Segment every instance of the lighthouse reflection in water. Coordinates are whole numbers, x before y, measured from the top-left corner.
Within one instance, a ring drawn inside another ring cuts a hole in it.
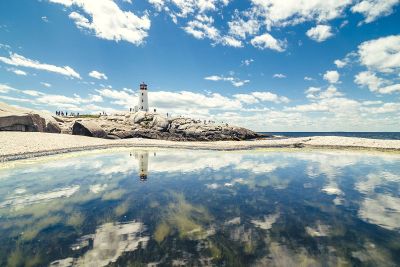
[[[144,182],[147,181],[148,177],[148,173],[149,157],[149,152],[147,151],[139,151],[132,154],[131,152],[130,156],[134,156],[138,163],[138,173],[140,181]],[[153,155],[155,158],[156,154],[155,151]]]

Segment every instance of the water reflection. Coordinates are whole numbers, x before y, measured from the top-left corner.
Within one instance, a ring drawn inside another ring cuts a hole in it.
[[[143,236],[144,227],[142,223],[131,221],[133,222],[117,223],[107,223],[100,226],[96,229],[96,233],[92,235],[86,235],[78,239],[78,243],[71,245],[71,251],[83,251],[87,248],[90,248],[78,258],[72,258],[72,257],[52,262],[49,266],[56,267],[81,266],[87,266],[100,267],[107,266],[109,263],[116,262],[119,257],[125,252],[131,252],[136,250],[140,247],[145,248],[149,238],[147,236]]]
[[[317,266],[350,265],[395,266],[400,264],[400,155],[327,152],[294,153],[286,152],[219,152],[179,150],[161,150],[156,152],[141,150],[137,151],[97,154],[21,166],[0,171],[0,266],[127,266],[131,265],[166,266],[174,265],[227,266]]]

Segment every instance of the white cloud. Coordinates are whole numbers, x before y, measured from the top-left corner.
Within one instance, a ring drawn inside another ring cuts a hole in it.
[[[282,79],[287,77],[286,76],[286,75],[279,73],[278,74],[274,74],[273,77],[274,78]]]
[[[376,74],[372,72],[368,71],[364,71],[359,73],[355,76],[355,83],[359,85],[368,87],[371,91],[379,91],[379,88],[384,84],[384,80],[376,76]]]
[[[0,62],[10,65],[23,67],[30,68],[47,71],[75,78],[81,79],[80,75],[73,69],[71,67],[67,66],[61,67],[49,64],[44,63],[26,58],[23,56],[15,53],[11,53],[9,58],[5,57],[0,57]]]
[[[12,69],[7,69],[17,75],[24,76],[28,75],[26,74],[28,73],[19,69],[10,68]]]
[[[332,30],[331,26],[327,25],[317,25],[317,26],[310,29],[306,32],[306,35],[311,39],[318,42],[322,42],[333,36]]]
[[[220,41],[221,44],[225,46],[229,46],[237,48],[243,47],[243,43],[241,41],[234,38],[230,36],[224,36]]]
[[[287,97],[283,96],[279,96],[276,94],[269,92],[254,92],[250,94],[252,95],[261,101],[269,102],[273,102],[278,104],[281,103],[289,103],[290,101]]]
[[[329,82],[330,83],[335,84],[333,83],[338,83],[340,78],[340,74],[336,71],[332,70],[334,71],[328,71],[324,74],[323,78]]]
[[[73,97],[71,97],[63,95],[57,95],[40,93],[38,98],[34,99],[37,103],[55,107],[57,108],[68,109],[72,111],[81,111],[85,108],[81,105],[83,104],[87,104],[87,103],[91,104],[93,103],[102,102],[103,101],[102,97],[95,95],[89,95],[89,97],[85,99],[81,98],[80,96],[75,94]]]
[[[337,88],[331,85],[324,91],[323,92],[320,88],[314,87],[310,87],[305,91],[307,99],[323,99],[337,97],[343,96],[343,94],[337,90]]]
[[[393,113],[400,112],[400,103],[378,103],[382,105],[380,106],[376,106],[364,108],[361,109],[364,111],[366,111],[371,113],[378,114]],[[377,105],[376,103],[375,105]]]
[[[346,7],[348,7],[352,2],[352,0],[331,1],[321,0],[288,0],[284,1],[280,0],[251,0],[251,1],[265,20],[267,27],[278,26],[278,27],[283,26],[294,25],[302,23],[306,21],[316,21],[318,22],[331,20],[340,17],[343,13]]]
[[[240,87],[250,82],[250,80],[240,80],[239,78],[233,77],[227,77],[215,75],[214,75],[203,78],[206,80],[213,81],[225,81],[230,82],[233,86],[238,87]]]
[[[361,64],[367,67],[368,69],[385,73],[392,73],[400,71],[400,35],[393,35],[391,36],[383,37],[365,42],[361,44],[358,48],[358,55],[359,55]]]
[[[1,84],[0,82],[0,93],[8,93],[8,92],[16,90],[16,89],[13,88],[8,85],[4,84]]]
[[[204,39],[206,38],[212,40],[216,44],[221,44],[225,46],[229,46],[238,48],[243,46],[242,42],[231,36],[227,35],[225,36],[221,35],[220,31],[214,26],[212,24],[214,23],[214,19],[211,17],[203,15],[197,15],[195,20],[189,21],[185,27],[182,28],[188,33],[197,39]]]
[[[364,22],[369,23],[374,21],[378,18],[384,16],[390,15],[393,11],[394,7],[395,6],[400,3],[398,0],[362,0],[352,7],[351,10],[354,13],[361,13],[365,18]]]
[[[247,59],[242,61],[242,65],[247,66],[251,65],[254,61],[254,59]]]
[[[43,82],[41,82],[42,85],[49,88],[49,87],[53,86],[49,83]]]
[[[306,76],[305,75],[304,80],[309,81],[313,81],[314,79],[310,77]]]
[[[345,98],[342,93],[337,90],[337,88],[331,85],[325,90],[321,90],[320,88],[312,87],[308,88],[305,92],[307,96],[311,103],[299,105],[292,107],[288,107],[284,110],[294,112],[328,112],[332,114],[337,118],[341,118],[348,121],[351,119],[359,120],[359,109],[361,105],[359,102],[351,99]],[[324,116],[320,116],[318,120],[321,121],[320,122],[324,120]]]
[[[40,91],[30,90],[25,90],[21,91],[21,92],[27,95],[34,96],[39,96],[43,94],[44,93],[38,92]]]
[[[117,41],[126,41],[136,45],[142,44],[147,36],[151,25],[151,22],[147,14],[140,17],[129,11],[122,11],[113,0],[99,0],[95,1],[89,0],[48,0],[51,2],[61,4],[65,6],[70,6],[74,5],[81,9],[85,16],[81,13],[74,11],[69,16],[79,28],[87,30],[94,33],[98,38]]]
[[[338,60],[340,59],[336,60],[335,59],[334,63],[337,67],[338,68],[342,68],[346,66],[347,64],[347,62],[343,60]]]
[[[259,100],[254,96],[250,94],[237,94],[233,96],[241,102],[247,104],[254,104],[259,103]]]
[[[232,21],[228,22],[229,30],[230,34],[239,38],[244,39],[249,36],[252,36],[258,33],[260,28],[260,23],[255,19],[244,20],[241,18],[237,17]]]
[[[88,74],[89,76],[94,78],[97,79],[101,80],[102,79],[106,80],[109,78],[103,73],[99,72],[95,70],[92,71]]]
[[[278,40],[273,37],[270,34],[266,33],[265,34],[258,36],[254,37],[251,41],[251,43],[253,46],[262,50],[267,49],[271,49],[276,51],[281,52],[285,51],[287,45],[287,41]]]
[[[370,71],[364,71],[357,74],[354,81],[357,84],[363,87],[368,87],[368,88],[371,92],[375,92],[383,94],[390,94],[394,92],[400,91],[400,83],[396,84],[392,84],[392,82],[388,80],[379,77],[374,73]]]
[[[42,21],[43,21],[47,23],[50,21],[48,20],[47,16],[43,16],[41,17]]]

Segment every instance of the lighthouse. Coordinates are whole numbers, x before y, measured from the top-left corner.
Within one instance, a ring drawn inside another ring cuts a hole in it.
[[[147,84],[143,83],[141,84],[140,85],[139,94],[138,105],[137,107],[139,111],[143,111],[147,112],[149,111],[148,100],[148,95]]]

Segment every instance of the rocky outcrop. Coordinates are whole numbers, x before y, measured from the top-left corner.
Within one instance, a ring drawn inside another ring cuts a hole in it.
[[[234,140],[248,140],[263,137],[261,135],[244,128],[219,124],[199,122],[201,121],[181,117],[170,119],[156,113],[148,113],[140,111],[132,114],[105,116],[98,119],[91,119],[91,122],[96,122],[90,127],[86,127],[84,131],[81,125],[87,123],[84,121],[76,121],[73,127],[73,134],[101,137],[112,139],[141,138],[180,141],[211,141]],[[96,129],[99,133],[101,128],[105,133],[96,136],[93,131]]]
[[[35,132],[39,132],[60,133],[61,129],[58,122],[50,115],[41,112],[21,109],[13,107],[3,103],[0,103],[0,131],[14,131]]]
[[[96,123],[92,121],[77,121],[73,124],[72,133],[74,135],[82,135],[91,137],[104,138],[107,136],[107,133]]]
[[[261,135],[244,128],[224,124],[206,123],[203,121],[180,117],[176,118],[168,118],[160,114],[140,111],[135,113],[131,113],[109,116],[104,116],[88,118],[59,117],[48,114],[42,112],[20,109],[0,103],[0,130],[7,131],[21,131],[44,132],[70,134],[112,139],[141,138],[180,141],[211,141],[234,140],[247,140],[262,137]]]

